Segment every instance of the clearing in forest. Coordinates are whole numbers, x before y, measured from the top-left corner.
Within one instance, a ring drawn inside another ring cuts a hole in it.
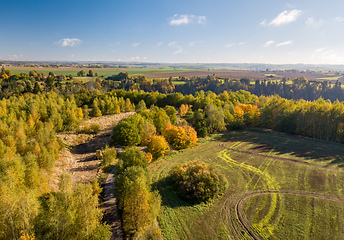
[[[248,131],[233,131],[206,139],[195,148],[178,152],[152,163],[149,168],[154,188],[158,190],[162,197],[162,209],[158,219],[165,239],[344,239],[344,231],[342,227],[344,223],[344,172],[343,145],[261,130],[250,130]],[[209,203],[190,205],[179,198],[173,188],[173,183],[168,173],[174,165],[194,160],[204,161],[225,175],[229,183],[229,187],[223,195]]]

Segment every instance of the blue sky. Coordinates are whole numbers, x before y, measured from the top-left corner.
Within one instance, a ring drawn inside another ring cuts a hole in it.
[[[7,60],[112,61],[164,62],[179,63],[276,63],[344,64],[344,0],[297,0],[292,1],[270,0],[245,0],[241,1],[221,0],[148,0],[144,1],[130,0],[125,1],[111,0],[85,1],[73,0],[24,1],[12,0],[2,0],[0,18],[1,23],[0,44],[0,60]]]

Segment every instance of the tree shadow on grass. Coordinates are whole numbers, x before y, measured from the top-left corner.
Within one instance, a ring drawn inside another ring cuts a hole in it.
[[[326,166],[334,166],[340,168],[344,168],[344,156],[344,148],[343,144],[305,137],[261,129],[251,129],[247,130],[229,131],[217,136],[215,139],[222,142],[227,143],[231,142],[242,141],[255,144],[256,145],[245,149],[235,148],[236,151],[241,151],[254,154],[263,154],[261,155],[269,154],[272,150],[275,154],[271,158],[274,158],[283,160],[284,157],[279,157],[278,155],[288,154],[293,157],[299,158],[303,158],[307,160],[314,160],[327,163]]]
[[[171,208],[185,207],[192,206],[192,204],[190,204],[182,200],[177,194],[175,190],[173,181],[172,177],[168,176],[168,177],[163,178],[156,182],[152,184],[152,189],[154,190],[158,190],[161,196],[162,200],[161,206],[165,206]]]

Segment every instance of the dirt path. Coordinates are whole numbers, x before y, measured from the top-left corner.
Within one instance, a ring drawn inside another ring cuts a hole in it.
[[[103,204],[104,214],[104,218],[107,222],[108,224],[111,228],[113,233],[111,237],[111,240],[119,240],[124,239],[123,234],[122,226],[120,218],[119,210],[117,206],[117,200],[115,197],[113,188],[115,179],[114,174],[117,171],[114,167],[111,172],[108,176],[104,184],[103,190],[104,192],[104,200]]]
[[[123,118],[127,117],[135,113],[133,112],[128,112],[115,115],[102,116],[85,121],[81,124],[81,128],[85,125],[94,123],[98,123],[101,127],[101,131],[93,135],[74,132],[60,133],[58,135],[67,146],[61,154],[60,160],[55,168],[52,185],[52,189],[57,190],[58,176],[64,172],[70,173],[74,184],[79,183],[88,183],[99,176],[101,173],[101,161],[96,159],[95,155],[96,150],[104,148],[109,143],[111,136],[113,126]],[[110,226],[113,232],[111,239],[123,239],[122,226],[116,199],[114,195],[113,187],[115,178],[114,177],[114,173],[115,169],[113,169],[106,179],[104,186],[104,201],[101,206],[104,211],[104,218]]]
[[[83,134],[75,131],[71,132],[58,133],[57,135],[67,147],[65,147],[61,154],[60,161],[56,165],[53,180],[52,187],[55,191],[57,187],[58,177],[63,171],[71,174],[74,183],[89,183],[100,174],[100,160],[96,160],[95,154],[96,150],[104,148],[109,143],[111,136],[113,126],[120,120],[135,113],[133,112],[129,112],[113,115],[109,115],[93,118],[83,122],[80,128],[88,124],[97,123],[101,126],[101,130],[96,134]]]

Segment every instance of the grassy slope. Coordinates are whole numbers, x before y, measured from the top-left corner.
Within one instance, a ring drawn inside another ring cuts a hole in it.
[[[340,156],[344,155],[343,145],[269,132],[257,131],[243,131],[214,136],[214,139],[207,140],[194,149],[186,150],[157,161],[149,166],[153,184],[160,192],[163,200],[162,209],[159,220],[166,239],[228,239],[228,235],[235,239],[248,237],[236,219],[234,208],[235,203],[248,192],[255,191],[274,190],[281,191],[290,190],[298,192],[312,192],[340,198],[344,198],[343,188],[344,184],[344,174],[340,169],[344,167],[344,161]],[[248,198],[244,205],[243,214],[248,220],[252,228],[264,238],[275,239],[283,238],[288,239],[304,238],[313,239],[322,239],[330,236],[334,239],[344,237],[340,227],[344,222],[343,209],[344,203],[306,196],[282,194],[275,193]],[[196,159],[211,164],[219,171],[226,175],[230,186],[224,195],[210,203],[191,206],[179,199],[173,189],[171,181],[168,177],[168,173],[173,165]]]

